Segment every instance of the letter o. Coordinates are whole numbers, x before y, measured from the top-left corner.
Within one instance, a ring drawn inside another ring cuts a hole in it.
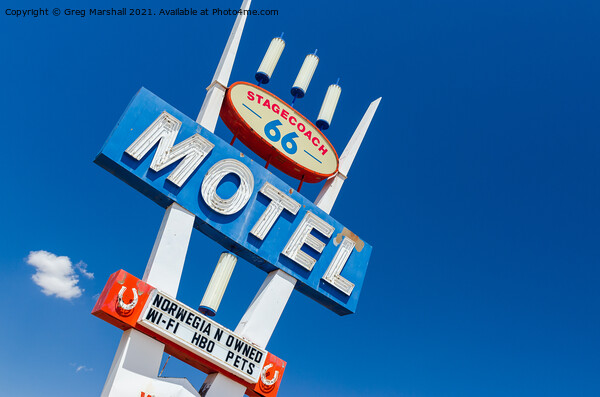
[[[209,341],[207,345],[207,348],[206,349],[209,353],[213,351],[215,346],[215,342],[213,341]]]
[[[254,181],[252,173],[244,164],[237,160],[233,159],[225,159],[219,161],[211,167],[205,176],[201,188],[201,194],[206,204],[212,209],[224,215],[228,215],[235,214],[246,205],[252,194],[254,186]],[[229,199],[223,199],[218,195],[216,191],[219,184],[224,177],[231,173],[236,174],[240,179],[240,184],[237,191]]]

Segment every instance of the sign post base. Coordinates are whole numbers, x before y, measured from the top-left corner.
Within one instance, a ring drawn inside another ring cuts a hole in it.
[[[187,379],[173,378],[157,378],[158,369],[162,357],[164,345],[144,334],[134,329],[129,329],[123,333],[122,337],[107,380],[101,395],[103,397],[122,397],[137,396],[156,397],[163,395],[182,397],[200,397]]]

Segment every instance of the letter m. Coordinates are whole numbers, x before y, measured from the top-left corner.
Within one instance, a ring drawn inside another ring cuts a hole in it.
[[[158,147],[150,166],[153,171],[159,171],[176,162],[182,160],[166,179],[181,187],[210,152],[215,145],[197,133],[174,146],[175,141],[182,124],[179,120],[164,110],[155,121],[124,151],[137,160],[141,160],[158,142]]]

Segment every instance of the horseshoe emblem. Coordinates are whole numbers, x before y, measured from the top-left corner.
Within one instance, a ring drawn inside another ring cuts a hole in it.
[[[261,380],[266,386],[270,386],[274,385],[277,381],[279,375],[279,371],[275,369],[275,373],[271,379],[267,379],[267,373],[270,368],[274,366],[273,365],[272,362],[264,367],[261,373]]]
[[[129,311],[131,310],[137,305],[138,301],[138,294],[135,288],[132,288],[133,295],[133,299],[129,304],[125,304],[123,300],[123,295],[127,288],[126,286],[122,286],[118,294],[118,296],[117,303],[118,307],[124,311]]]

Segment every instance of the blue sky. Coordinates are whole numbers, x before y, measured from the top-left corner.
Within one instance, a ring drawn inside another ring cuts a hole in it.
[[[357,314],[340,317],[295,291],[267,348],[288,362],[280,396],[565,396],[600,396],[599,238],[600,68],[600,4],[592,1],[530,1],[480,2],[406,1],[374,3],[308,1],[293,3],[256,0],[253,9],[279,9],[279,16],[248,18],[230,82],[251,81],[270,40],[284,31],[287,45],[268,89],[285,100],[304,56],[318,47],[320,62],[306,97],[298,101],[297,109],[314,120],[328,85],[341,77],[342,95],[328,137],[340,154],[370,101],[384,97],[331,215],[374,247]],[[66,17],[14,18],[1,12],[0,31],[3,52],[1,102],[4,147],[0,160],[3,171],[1,263],[0,385],[5,395],[83,396],[100,394],[120,337],[119,330],[89,314],[109,275],[121,268],[141,278],[165,210],[91,162],[132,97],[142,85],[195,120],[232,25],[234,17]],[[193,307],[199,303],[222,248],[198,231],[194,231],[177,299]],[[215,321],[234,329],[266,274],[240,260]],[[56,265],[46,272],[63,274],[62,296],[44,294],[29,262]],[[205,375],[171,359],[163,375],[185,376],[199,388]],[[182,2],[171,3],[179,7],[239,7],[238,2]],[[129,3],[82,1],[77,8],[135,6]],[[313,200],[322,186],[304,185],[301,193]],[[232,135],[220,121],[215,133],[227,141]],[[149,1],[136,5],[157,10],[169,4]],[[28,255],[41,250],[63,258],[57,266],[50,254]],[[58,1],[50,7],[71,8],[76,4]],[[17,8],[38,8],[40,3],[25,3]]]

